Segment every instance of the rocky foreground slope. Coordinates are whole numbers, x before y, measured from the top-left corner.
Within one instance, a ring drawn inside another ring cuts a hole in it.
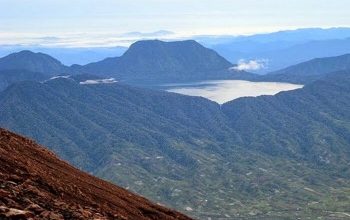
[[[78,170],[61,160],[52,153],[30,140],[0,128],[0,219],[95,219],[191,219],[182,214],[153,203],[128,191]]]

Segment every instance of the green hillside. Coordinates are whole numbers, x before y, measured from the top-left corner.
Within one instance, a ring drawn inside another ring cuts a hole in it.
[[[27,82],[14,84],[0,94],[0,125],[38,140],[42,144],[47,145],[65,159],[85,170],[137,192],[159,202],[176,208],[201,219],[209,217],[213,219],[247,217],[288,219],[320,217],[327,220],[330,216],[344,217],[349,211],[350,191],[349,183],[350,133],[350,93],[349,89],[350,75],[346,72],[335,74],[304,87],[303,89],[281,93],[275,96],[265,96],[254,98],[242,98],[225,104],[221,106],[203,98],[190,97],[169,93],[129,87],[118,83],[108,84],[82,85],[72,79],[54,79],[45,83]]]

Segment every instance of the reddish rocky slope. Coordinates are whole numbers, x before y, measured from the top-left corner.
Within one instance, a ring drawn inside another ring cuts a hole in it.
[[[13,218],[22,219],[30,218],[37,219],[135,219],[139,220],[146,219],[191,219],[180,213],[152,203],[148,200],[112,184],[92,176],[73,167],[60,159],[51,152],[38,145],[33,141],[20,136],[0,128],[0,219]]]

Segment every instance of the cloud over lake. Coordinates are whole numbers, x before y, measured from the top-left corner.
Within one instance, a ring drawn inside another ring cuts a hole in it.
[[[246,60],[243,59],[239,60],[237,65],[231,68],[230,69],[238,71],[254,71],[263,69],[267,67],[268,61],[267,59],[262,59],[250,60]]]

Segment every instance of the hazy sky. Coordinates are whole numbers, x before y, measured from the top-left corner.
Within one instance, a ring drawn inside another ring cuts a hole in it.
[[[304,27],[329,27],[350,26],[350,0],[218,0],[0,0],[0,44],[9,43],[31,38],[44,37],[65,37],[84,36],[87,41],[94,38],[114,35],[132,31],[149,32],[160,30],[169,30],[181,35],[216,34],[246,34]],[[45,38],[45,40],[53,40],[53,38]]]

